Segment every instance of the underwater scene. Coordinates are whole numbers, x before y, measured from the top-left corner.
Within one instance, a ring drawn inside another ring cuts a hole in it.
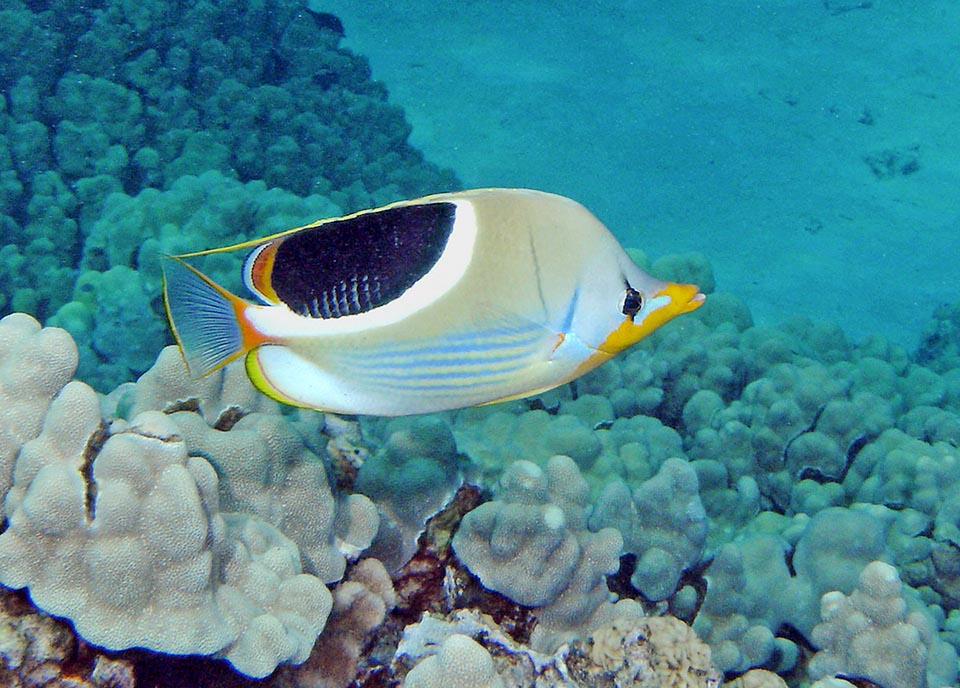
[[[952,0],[797,0],[781,2],[353,2],[346,0],[5,0],[0,12],[0,685],[14,688],[689,687],[937,688],[958,685],[960,641],[960,203],[960,5]]]

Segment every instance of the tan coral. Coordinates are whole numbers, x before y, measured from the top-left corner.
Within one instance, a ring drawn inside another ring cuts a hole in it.
[[[64,687],[77,688],[132,688],[134,684],[134,671],[130,660],[108,658],[92,648],[81,645],[67,623],[52,618],[32,608],[23,594],[12,591],[0,589],[0,684],[7,688],[33,688],[42,684],[46,688]]]
[[[621,534],[615,528],[603,528],[595,533],[586,527],[588,486],[571,457],[558,455],[549,460],[545,468],[524,460],[514,462],[503,474],[496,500],[482,504],[465,515],[451,543],[458,558],[480,581],[483,586],[501,594],[520,604],[533,607],[538,624],[530,638],[530,646],[537,651],[551,653],[562,644],[587,634],[598,612],[611,604],[605,576],[617,572],[623,541]]]
[[[840,678],[832,677],[824,677],[810,684],[809,688],[858,688],[855,684]]]
[[[721,675],[711,664],[709,647],[697,637],[694,630],[673,616],[636,618],[620,617],[593,631],[590,658],[613,678],[616,686],[656,686],[660,688],[710,688],[719,686]]]
[[[190,454],[206,458],[217,470],[221,508],[225,511],[256,515],[276,527],[298,544],[309,572],[330,583],[342,578],[346,558],[355,559],[371,542],[379,527],[377,508],[365,495],[354,495],[336,500],[330,488],[323,463],[306,445],[303,437],[292,422],[279,413],[279,405],[257,391],[250,383],[241,365],[230,365],[198,380],[190,379],[176,346],[164,348],[153,367],[119,400],[118,414],[126,417],[145,409],[162,409],[177,426]]]
[[[344,688],[354,680],[368,634],[382,624],[388,611],[395,605],[396,599],[390,576],[381,562],[375,559],[363,559],[349,571],[346,579],[337,585],[333,592],[333,608],[329,622],[314,647],[310,657],[302,666],[285,670],[283,679],[290,679],[295,687],[308,685],[312,688]]]
[[[53,401],[46,415],[42,433],[22,447],[5,511],[10,527],[0,535],[0,581],[11,587],[29,587],[34,604],[50,613],[71,619],[82,638],[111,649],[139,646],[175,654],[221,654],[245,674],[264,677],[280,662],[304,662],[332,606],[329,592],[319,580],[301,573],[298,549],[275,528],[248,515],[220,515],[216,475],[205,459],[189,456],[178,430],[167,415],[154,411],[139,415],[128,424],[116,424],[109,438],[101,427],[98,396],[85,384],[71,381]]]
[[[406,626],[392,666],[398,675],[415,660],[418,667],[453,635],[472,637],[492,655],[494,669],[507,685],[525,688],[717,688],[721,675],[710,662],[708,646],[698,639],[692,629],[673,617],[642,617],[640,607],[632,600],[624,599],[610,606],[612,613],[604,622],[596,626],[590,640],[576,640],[551,653],[543,653],[510,637],[490,616],[474,610],[457,610],[445,616],[425,613],[418,623]]]
[[[343,576],[346,554],[353,558],[370,544],[377,531],[379,520],[376,507],[365,495],[353,495],[337,500],[330,489],[324,466],[320,459],[306,448],[301,437],[283,416],[257,413],[244,416],[227,432],[211,428],[196,412],[183,411],[170,414],[191,453],[206,457],[214,465],[220,479],[220,498],[224,511],[254,514],[275,526],[298,544],[311,572],[326,582],[335,582]]]
[[[788,688],[787,683],[777,674],[771,671],[760,669],[753,669],[748,671],[732,681],[724,684],[724,688]]]
[[[849,596],[837,591],[828,592],[821,597],[821,622],[813,629],[811,640],[819,650],[808,663],[808,673],[815,680],[840,673],[861,676],[890,688],[911,688],[927,684],[936,685],[927,674],[927,657],[937,650],[935,643],[942,642],[935,632],[930,632],[931,622],[920,612],[908,613],[906,601],[902,596],[900,575],[893,566],[881,561],[874,561],[867,565],[860,574],[858,586]],[[957,675],[954,669],[952,679]]]
[[[495,669],[492,657],[485,648],[468,636],[459,634],[452,634],[443,643],[436,654],[423,659],[408,673],[403,683],[403,688],[449,688],[453,686],[460,688],[503,688],[504,682]]]

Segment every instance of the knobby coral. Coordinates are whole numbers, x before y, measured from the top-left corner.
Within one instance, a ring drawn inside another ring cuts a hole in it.
[[[221,499],[230,471],[220,476],[203,453],[215,461],[218,452],[189,439],[184,412],[214,433],[195,412],[142,411],[128,421],[104,419],[98,394],[82,382],[69,381],[58,390],[50,390],[49,371],[59,371],[58,381],[69,374],[62,363],[75,361],[72,341],[18,315],[0,320],[0,358],[15,371],[41,371],[33,381],[35,388],[55,394],[44,412],[40,432],[16,447],[11,486],[3,506],[8,528],[0,535],[0,581],[11,587],[28,587],[37,606],[53,614],[68,617],[86,639],[111,649],[139,646],[176,654],[214,654],[225,657],[241,671],[257,677],[271,673],[279,662],[303,663],[324,626],[333,600],[322,579],[302,571],[300,548],[273,524],[252,513],[222,512]],[[300,455],[281,461],[282,466],[314,465],[313,473],[297,475],[315,488],[311,497],[290,500],[295,504],[322,504],[327,526],[310,535],[312,570],[334,579],[343,573],[343,555],[335,554],[336,505],[329,491],[316,493],[317,486],[326,484],[321,464],[304,462]],[[278,494],[269,487],[255,500],[265,516],[290,527],[290,514],[279,508],[289,490],[281,479]],[[15,402],[5,409],[5,424],[24,414]],[[34,356],[59,343],[48,365]],[[272,458],[256,440],[240,434],[240,443],[254,441],[252,449]],[[42,344],[36,350],[24,349],[24,342]],[[244,483],[235,476],[234,490],[242,491]],[[218,430],[224,442],[231,433]]]

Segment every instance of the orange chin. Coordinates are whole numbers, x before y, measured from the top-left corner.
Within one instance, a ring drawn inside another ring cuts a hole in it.
[[[703,305],[705,298],[696,285],[675,283],[668,283],[664,288],[655,294],[652,298],[668,297],[670,302],[651,312],[640,322],[627,318],[605,338],[598,347],[598,351],[612,356],[634,344],[676,316],[693,311]]]

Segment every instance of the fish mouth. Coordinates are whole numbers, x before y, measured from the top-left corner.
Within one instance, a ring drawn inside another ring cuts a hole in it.
[[[691,312],[701,307],[706,301],[706,296],[702,293],[697,285],[680,283],[668,283],[664,288],[657,292],[656,297],[667,296],[670,300],[669,310],[672,317],[678,315]]]
[[[681,314],[688,313],[702,306],[705,302],[706,298],[697,285],[677,283],[666,283],[651,299],[656,305],[652,311],[648,312],[642,320],[635,321],[628,317],[603,340],[595,349],[599,354],[612,356],[645,337],[658,328]]]

